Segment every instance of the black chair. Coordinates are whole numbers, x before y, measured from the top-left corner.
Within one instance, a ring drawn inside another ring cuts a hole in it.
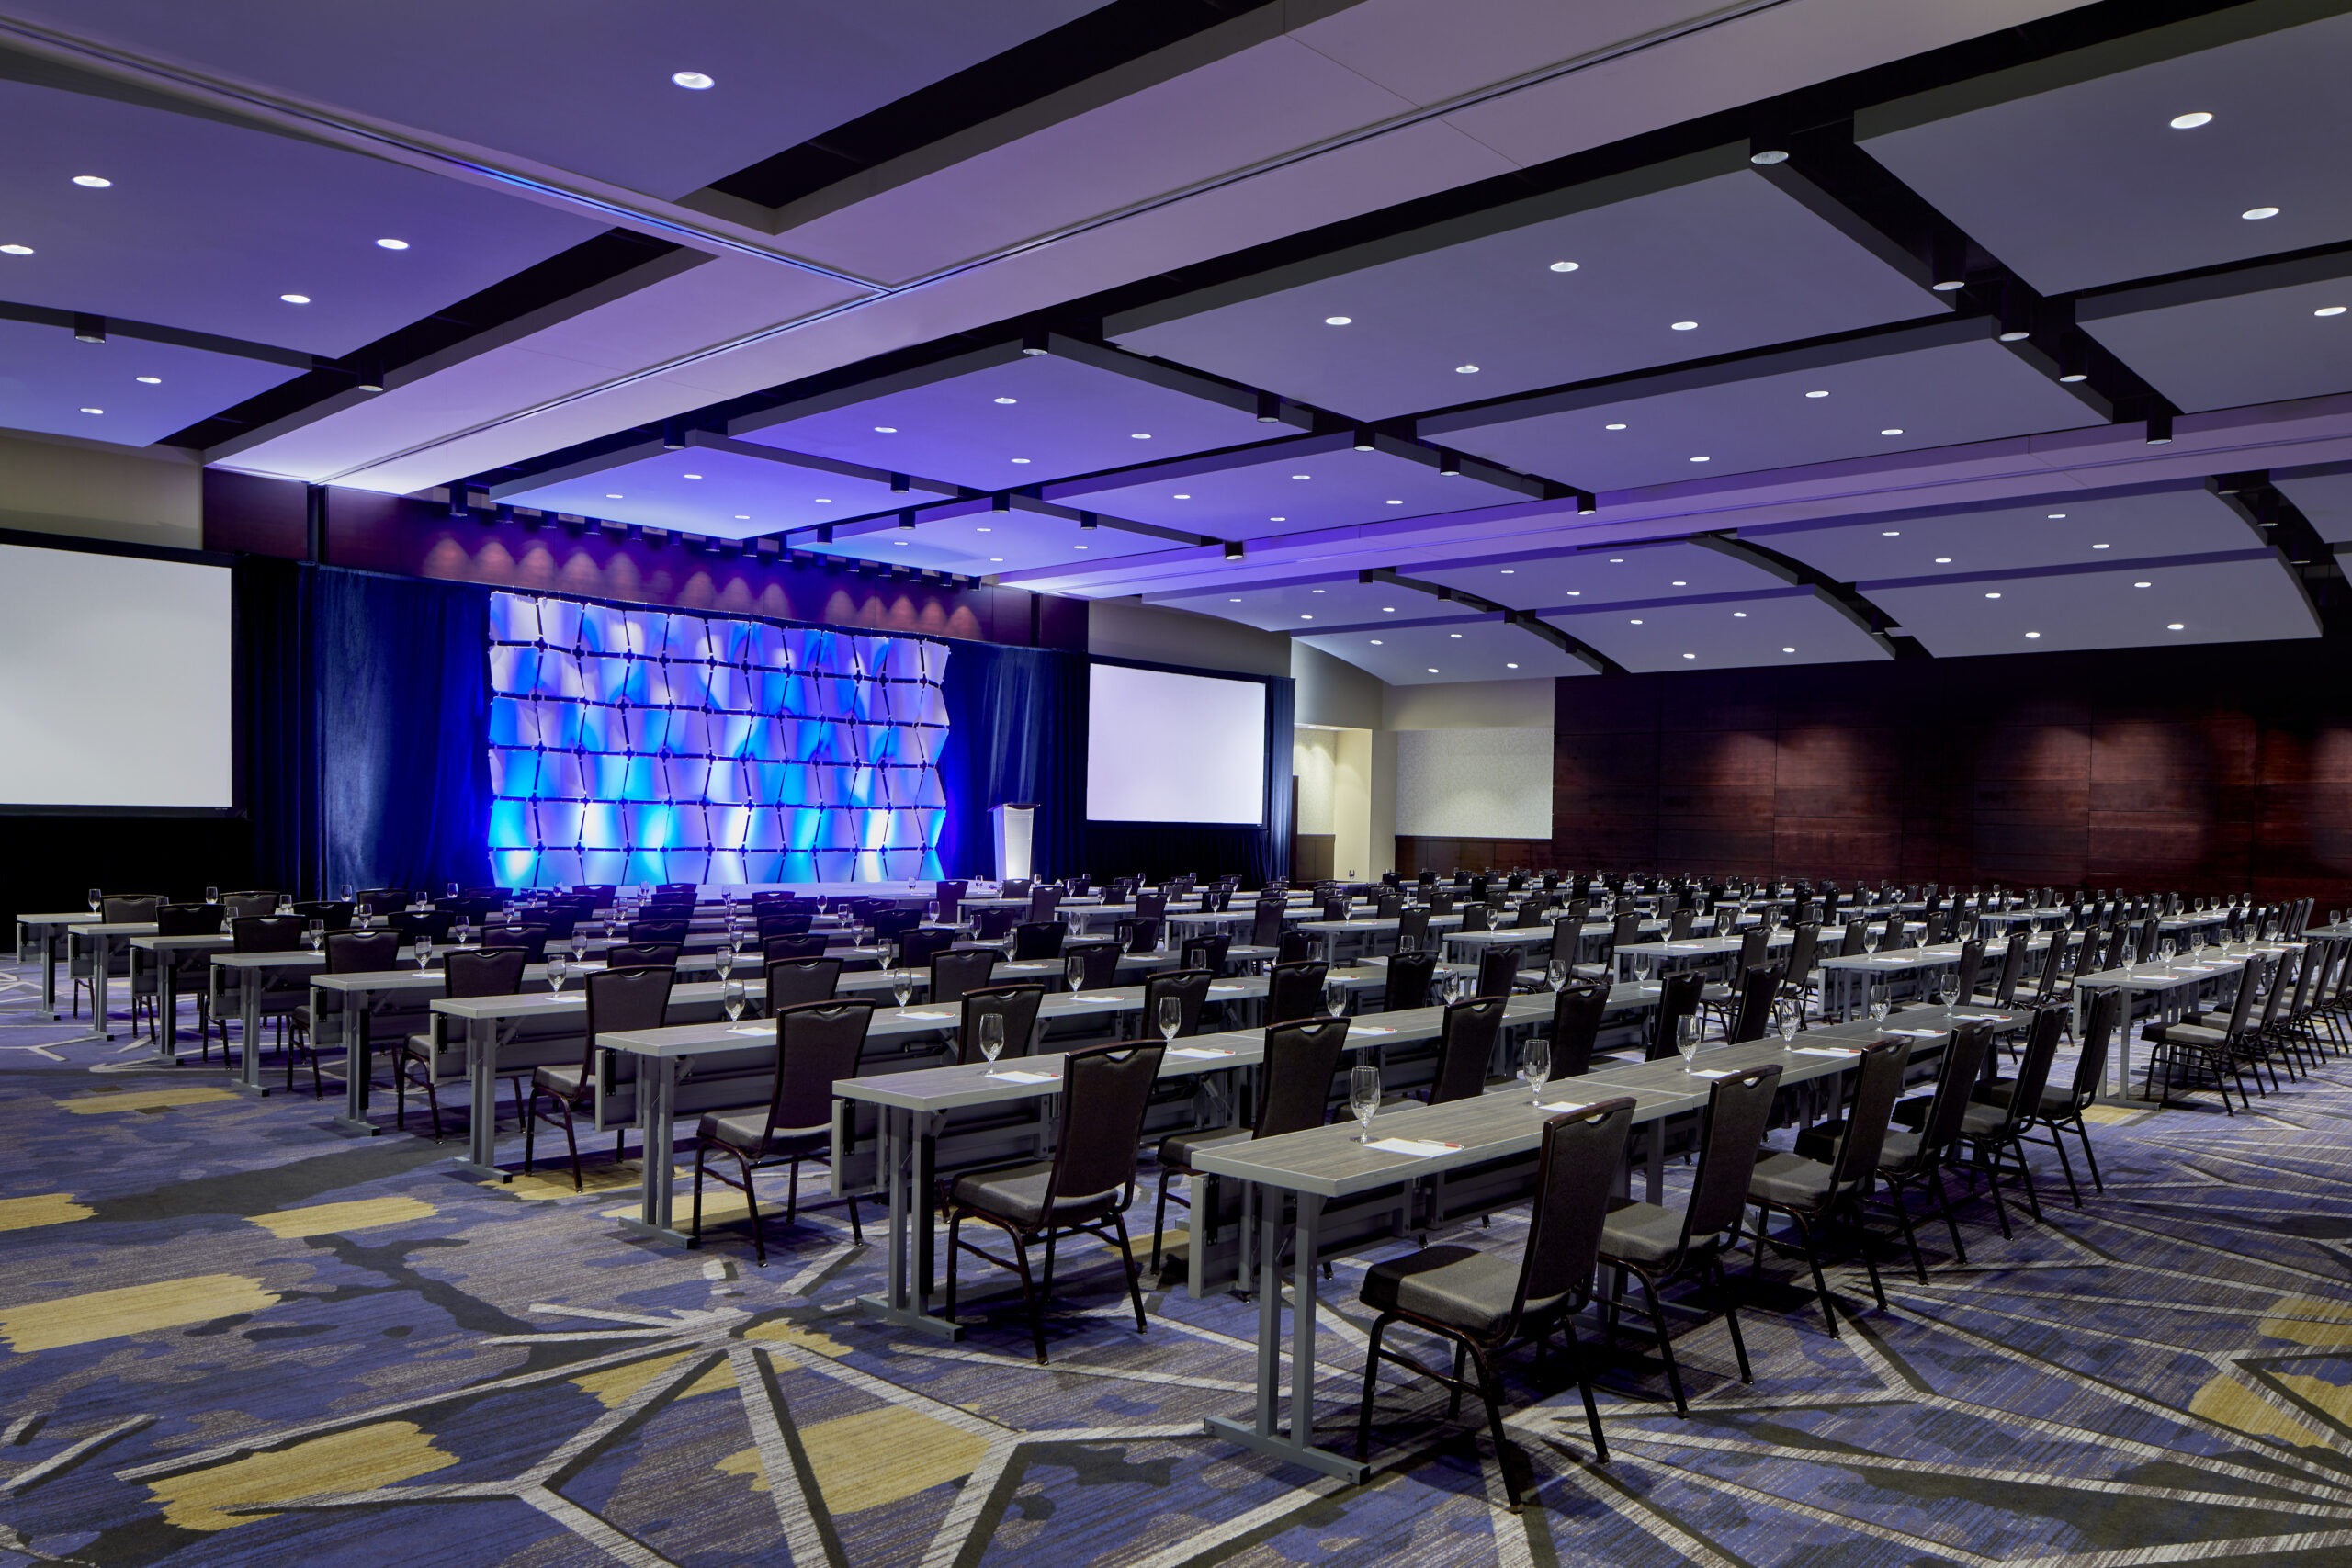
[[[1228,933],[1217,933],[1186,939],[1180,948],[1180,964],[1185,969],[1204,969],[1217,975],[1225,972],[1231,939]]]
[[[209,1052],[209,1007],[206,984],[210,967],[211,951],[198,949],[161,952],[153,955],[158,965],[169,964],[176,996],[195,996],[198,1010],[198,1032],[206,1060]],[[224,912],[219,904],[161,904],[153,915],[159,937],[213,935],[220,931]],[[152,1016],[159,992],[159,976],[156,966],[151,966],[133,987],[131,1021],[134,1030],[139,1022],[141,998],[145,998]]]
[[[2022,1180],[2030,1213],[2038,1223],[2041,1218],[2032,1171],[2026,1156],[2024,1132],[2033,1124],[2066,1017],[2066,1009],[2052,1007],[2037,1012],[2030,1025],[2007,1104],[1991,1105],[1972,1100],[1962,1118],[1958,1139],[1971,1150],[1970,1168],[1986,1175],[2004,1238],[2012,1235],[2001,1180],[2006,1174]]]
[[[397,931],[386,930],[363,931],[347,931],[330,933],[323,941],[326,975],[382,972],[396,967],[402,937]],[[288,1013],[289,1033],[286,1052],[286,1089],[292,1092],[297,1057],[309,1057],[313,1077],[314,1099],[323,1098],[319,1055],[311,1037],[313,1018],[307,999]],[[344,1027],[347,1032],[352,1025],[346,1017]]]
[[[1712,1081],[1700,1137],[1700,1152],[1689,1203],[1680,1213],[1631,1199],[1612,1199],[1599,1250],[1600,1265],[1617,1270],[1606,1315],[1612,1333],[1623,1293],[1623,1273],[1630,1272],[1640,1280],[1678,1415],[1688,1415],[1688,1403],[1658,1295],[1662,1288],[1692,1270],[1709,1270],[1719,1290],[1742,1381],[1753,1382],[1752,1374],[1722,1253],[1739,1240],[1750,1178],[1770,1115],[1781,1068],[1769,1063]]]
[[[1115,927],[1117,940],[1124,952],[1133,954],[1149,953],[1159,951],[1164,923],[1159,917],[1138,917],[1117,921]]]
[[[1269,973],[1266,1019],[1271,1025],[1316,1017],[1323,1012],[1322,993],[1329,968],[1320,959],[1278,963]]]
[[[1758,965],[1745,972],[1739,987],[1737,1009],[1726,1038],[1736,1043],[1763,1039],[1769,1031],[1782,986],[1782,972],[1777,965]]]
[[[288,953],[301,951],[308,920],[300,915],[269,915],[232,918],[229,922],[232,952],[240,953]],[[295,984],[249,972],[240,976],[240,985],[260,987],[257,1017],[277,1019],[282,1032],[284,1019],[307,999],[307,973]],[[209,1021],[220,1029],[224,1054],[228,1047],[228,1017],[216,1011]],[[243,1049],[258,1049],[259,1041],[246,1041]]]
[[[1270,901],[1262,900],[1255,906],[1250,942],[1252,946],[1272,947],[1278,945],[1283,938],[1286,905],[1283,899],[1277,898]]]
[[[1903,1126],[1889,1128],[1881,1147],[1875,1174],[1896,1217],[1920,1281],[1926,1282],[1926,1268],[1906,1200],[1912,1187],[1922,1186],[1931,1190],[1952,1243],[1955,1262],[1965,1263],[1965,1249],[1941,1173],[1958,1141],[1962,1123],[1991,1046],[1993,1025],[1980,1021],[1962,1024],[1951,1034],[1930,1095],[1897,1103],[1892,1119]],[[1796,1138],[1795,1153],[1819,1161],[1834,1158],[1844,1122],[1833,1118],[1807,1129]]]
[[[1768,1154],[1756,1164],[1749,1182],[1747,1199],[1758,1211],[1755,1250],[1760,1271],[1771,1214],[1786,1213],[1797,1228],[1801,1248],[1810,1268],[1824,1318],[1833,1337],[1839,1334],[1832,1298],[1820,1265],[1817,1232],[1842,1216],[1853,1220],[1860,1236],[1860,1250],[1880,1310],[1887,1308],[1884,1292],[1860,1213],[1863,1194],[1879,1169],[1893,1110],[1901,1092],[1910,1045],[1905,1039],[1879,1040],[1864,1049],[1856,1066],[1856,1086],[1833,1152],[1825,1159],[1803,1153]]]
[[[401,936],[404,944],[413,944],[420,935],[437,943],[447,942],[454,919],[447,912],[435,909],[418,910],[394,909],[385,916],[386,926]]]
[[[1278,963],[1286,964],[1311,960],[1321,948],[1317,940],[1306,931],[1295,929],[1282,931],[1275,944]]]
[[[1445,1008],[1438,1051],[1437,1076],[1429,1091],[1429,1102],[1436,1105],[1482,1095],[1508,1002],[1503,996],[1481,996],[1453,1004]]]
[[[1588,1070],[1608,1000],[1608,987],[1593,982],[1571,982],[1555,995],[1549,1042],[1549,1077],[1553,1079],[1583,1076]]]
[[[1356,1456],[1366,1458],[1378,1367],[1385,1359],[1449,1389],[1449,1419],[1458,1416],[1464,1393],[1476,1392],[1484,1404],[1512,1512],[1521,1507],[1521,1489],[1506,1451],[1497,1359],[1515,1342],[1533,1337],[1540,1359],[1547,1355],[1554,1329],[1563,1334],[1600,1463],[1610,1457],[1571,1321],[1589,1298],[1611,1187],[1623,1160],[1635,1102],[1617,1097],[1545,1121],[1528,1235],[1517,1262],[1465,1246],[1440,1245],[1374,1265],[1366,1273],[1359,1293],[1362,1303],[1378,1313],[1370,1332],[1363,1389],[1357,1426]],[[1451,1376],[1383,1344],[1388,1327],[1401,1321],[1451,1342],[1455,1351]],[[1464,1380],[1465,1358],[1476,1370],[1476,1383]]]
[[[659,966],[674,970],[682,953],[682,943],[668,942],[618,943],[603,953],[603,959],[608,969]],[[493,932],[484,940],[498,942],[502,946],[510,944],[502,932]],[[544,953],[537,957],[528,958],[527,962],[544,962]],[[516,949],[528,954],[529,949],[526,942]]]
[[[802,936],[809,933],[814,918],[805,912],[756,913],[756,930],[763,942],[777,937]]]
[[[1683,1020],[1695,1018],[1702,990],[1702,978],[1696,971],[1683,970],[1668,974],[1660,984],[1659,1000],[1653,1010],[1652,1026],[1646,1051],[1647,1061],[1666,1060],[1677,1055],[1678,1033]]]
[[[908,931],[898,939],[896,963],[898,967],[921,968],[929,965],[937,956],[952,950],[958,938],[957,933],[946,929],[925,927]],[[1001,957],[1002,953],[991,951],[991,957]]]
[[[1325,1124],[1334,1078],[1350,1028],[1347,1019],[1325,1017],[1274,1025],[1266,1031],[1255,1119],[1248,1128],[1233,1126],[1175,1134],[1162,1139],[1158,1149],[1159,1176],[1152,1257],[1153,1270],[1159,1269],[1170,1182],[1175,1177],[1200,1178],[1192,1159],[1202,1149],[1243,1139],[1275,1136]],[[1207,1177],[1211,1189],[1197,1206],[1187,1197],[1175,1201],[1194,1210],[1204,1226],[1204,1239],[1213,1239],[1217,1220],[1216,1178]]]
[[[688,934],[688,922],[683,919],[638,919],[626,926],[626,935],[630,942],[674,942],[683,945]]]
[[[1076,988],[1082,991],[1109,988],[1116,985],[1120,952],[1115,943],[1102,941],[1070,942],[1066,947],[1063,955],[1066,974],[1071,962],[1075,959],[1080,970],[1080,983]]]
[[[1048,919],[1017,925],[1012,931],[1014,944],[1012,956],[1014,961],[1030,960],[1048,960],[1062,957],[1069,929],[1058,919]]]
[[[789,1169],[785,1224],[797,1219],[798,1178],[802,1164],[812,1159],[831,1167],[833,1084],[855,1077],[876,1004],[872,999],[846,998],[796,1005],[775,1010],[776,1054],[768,1102],[763,1107],[704,1112],[697,1124],[689,1246],[700,1247],[702,1233],[702,1190],[707,1168],[711,1178],[743,1191],[758,1265],[765,1266],[764,1236],[753,1185],[755,1172],[783,1164]],[[854,1242],[864,1240],[855,1195],[836,1191],[835,1199],[847,1206]],[[741,1179],[707,1164],[714,1151],[736,1161]],[[666,1157],[666,1151],[648,1150],[646,1158]]]
[[[2082,1201],[2063,1136],[2069,1130],[2078,1137],[2096,1191],[2104,1192],[2083,1112],[2094,1102],[2101,1088],[2109,1047],[2123,1014],[2126,998],[2120,990],[2110,989],[2094,994],[2088,1008],[2073,1079],[2066,1089],[2045,1087],[2039,1104],[2030,1111],[2030,1121],[2049,1133],[2048,1144],[2056,1150],[2073,1202],[2079,1210]],[[2015,1080],[2001,1077],[1977,1089],[1974,1098],[1984,1104],[2006,1105],[2015,1090]]]
[[[1382,1010],[1397,1011],[1429,1006],[1437,959],[1436,953],[1424,952],[1393,956],[1387,961]]]
[[[1051,1158],[955,1177],[944,1183],[943,1207],[949,1241],[944,1309],[949,1321],[956,1317],[957,1257],[966,1251],[1020,1275],[1038,1364],[1047,1363],[1040,1292],[1033,1285],[1028,1249],[1033,1241],[1045,1243],[1044,1293],[1050,1293],[1055,1246],[1064,1236],[1084,1234],[1117,1247],[1139,1334],[1147,1324],[1135,1260],[1123,1218],[1132,1198],[1143,1116],[1166,1048],[1159,1043],[1128,1042],[1085,1048],[1065,1055],[1055,1152]],[[1012,1260],[999,1258],[961,1238],[961,1225],[970,1219],[1002,1230],[1015,1249]]]
[[[1175,1038],[1199,1033],[1201,1018],[1214,977],[1213,972],[1204,967],[1161,971],[1148,977],[1142,1000],[1142,1033],[1162,1035],[1161,1009],[1163,1002],[1173,998],[1178,1006],[1180,1021]]]
[[[831,1001],[836,997],[842,963],[837,959],[813,956],[771,959],[764,964],[764,1010],[772,1016],[785,1008]]]
[[[1046,991],[1046,984],[1038,979],[968,987],[959,996],[960,1023],[956,1043],[958,1058],[965,1065],[987,1060],[980,1047],[983,1020],[993,1016],[1003,1021],[1000,1059],[1029,1055],[1036,1033],[1038,1014]]]
[[[946,1006],[957,1003],[967,990],[990,985],[994,967],[1003,955],[992,949],[983,948],[936,953],[929,961],[929,976],[926,1001],[931,1006]]]
[[[1430,926],[1432,911],[1427,907],[1405,908],[1398,916],[1397,943],[1399,952],[1427,950],[1430,945]]]
[[[1458,933],[1468,934],[1487,931],[1492,929],[1492,912],[1482,901],[1464,905]]]
[[[763,960],[770,963],[786,959],[819,958],[824,955],[829,944],[826,936],[807,934],[770,936],[763,934],[761,948]]]
[[[321,920],[326,932],[339,932],[351,929],[356,909],[355,902],[336,901],[298,901],[293,907],[292,913],[307,920]]]
[[[2275,1013],[2286,983],[2278,965],[2255,956],[2245,961],[2231,1009],[2226,1015],[2193,1014],[2183,1020],[2143,1025],[2142,1038],[2154,1047],[2150,1053],[2143,1091],[2154,1087],[2160,1071],[2165,1078],[2161,1104],[2171,1106],[2176,1085],[2191,1091],[2209,1083],[2218,1091],[2226,1112],[2234,1116],[2229,1097],[2233,1085],[2250,1111],[2250,1100],[2239,1066],[2264,1026],[2250,1015],[2256,995],[2267,992],[2266,1013]]]
[[[556,1065],[535,1068],[526,1103],[525,1173],[534,1169],[536,1126],[542,1118],[563,1126],[576,1190],[585,1190],[576,1139],[575,1114],[593,1105],[598,1068],[598,1038],[603,1032],[654,1029],[662,1026],[676,971],[672,966],[612,967],[587,976],[585,1035],[582,1063],[576,1067]],[[625,1156],[626,1131],[616,1134],[616,1159]],[[645,1150],[646,1158],[671,1158],[672,1150]],[[538,1105],[541,1095],[547,1096],[555,1113],[543,1115]]]
[[[1010,907],[990,907],[978,911],[974,930],[975,940],[986,942],[1001,942],[1010,936],[1023,911]]]
[[[1481,956],[1477,966],[1475,995],[1485,997],[1508,997],[1517,988],[1519,973],[1523,961],[1523,949],[1516,944],[1490,946]]]
[[[514,995],[520,993],[526,956],[519,948],[451,952],[445,962],[444,996],[453,998]],[[409,1035],[395,1059],[396,1126],[404,1130],[406,1094],[411,1082],[420,1082],[427,1094],[435,1141],[439,1142],[443,1134],[436,1084],[442,1074],[442,1050],[434,1033]],[[517,1121],[526,1119],[524,1077],[513,1077]],[[436,1032],[442,1027],[441,1014],[429,1014],[429,1028]]]

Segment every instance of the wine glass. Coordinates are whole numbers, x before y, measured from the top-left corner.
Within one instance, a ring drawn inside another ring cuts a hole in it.
[[[1531,1037],[1522,1047],[1520,1066],[1520,1076],[1529,1086],[1533,1102],[1540,1102],[1543,1087],[1550,1076],[1549,1041],[1542,1037]]]
[[[325,932],[325,921],[322,919],[311,919],[307,921],[303,934],[303,941],[309,950],[315,953],[320,950]]]
[[[1777,1029],[1785,1049],[1792,1048],[1794,1039],[1799,1030],[1800,1021],[1797,1006],[1792,1003],[1782,1006],[1779,1012]]]
[[[338,898],[341,902],[351,903],[356,900],[356,889],[354,884],[345,883],[339,885]]]
[[[1381,1102],[1382,1084],[1380,1070],[1374,1066],[1360,1065],[1351,1068],[1350,1076],[1350,1109],[1361,1124],[1359,1144],[1370,1143],[1370,1128]]]
[[[574,934],[571,940],[571,953],[574,962],[582,964],[586,961],[589,946],[589,939],[579,928],[575,927]]]
[[[204,891],[204,902],[209,905],[218,905],[220,900],[220,890],[216,886],[207,886]]]
[[[1162,997],[1158,1000],[1156,1022],[1164,1042],[1171,1043],[1180,1032],[1182,1019],[1182,1007],[1181,998],[1171,995]]]
[[[459,896],[459,884],[451,880],[445,885],[445,897],[453,899]]]
[[[989,1012],[982,1015],[977,1021],[978,1048],[986,1062],[992,1064],[999,1058],[1005,1043],[1005,1018],[1001,1012]],[[1163,1033],[1172,1036],[1173,1028],[1164,1021],[1169,1009],[1176,1004],[1176,999],[1171,998],[1162,1000]]]
[[[100,911],[103,901],[102,889],[93,887],[87,890],[86,897],[87,906],[91,913],[96,914]],[[286,901],[281,900],[281,913]]]
[[[721,997],[722,1007],[730,1024],[739,1021],[746,1005],[744,982],[727,978],[722,985]]]
[[[1546,981],[1550,989],[1555,994],[1564,988],[1568,980],[1569,973],[1568,965],[1562,960],[1555,958],[1547,963],[1545,973]]]
[[[459,945],[469,945],[473,940],[473,932],[470,921],[461,916],[453,925],[451,931],[452,940]]]
[[[290,894],[280,894],[276,912],[281,915],[293,913],[295,900]],[[98,908],[99,903],[98,890],[93,889],[91,893],[91,907],[94,912]]]
[[[1700,1043],[1699,1022],[1694,1015],[1686,1014],[1675,1020],[1675,1044],[1685,1064],[1684,1072],[1688,1074],[1694,1071],[1694,1060]]]
[[[926,907],[926,923],[936,923],[939,919],[941,911],[941,905],[938,900],[934,899],[927,902]]]
[[[1337,979],[1327,979],[1323,987],[1323,1003],[1329,1015],[1335,1018],[1341,1016],[1345,1011],[1348,999],[1348,990],[1344,983]]]
[[[1073,993],[1081,990],[1085,966],[1082,958],[1073,955],[1065,958],[1064,976],[1067,989]]]
[[[1869,994],[1868,1014],[1874,1022],[1883,1022],[1889,1013],[1890,1004],[1887,991],[1883,987],[1873,987]]]
[[[912,993],[914,983],[912,973],[903,967],[895,967],[890,971],[889,983],[898,1006],[902,1009],[906,1007]]]
[[[418,931],[413,940],[413,949],[417,966],[420,971],[430,971],[435,955],[435,944],[432,937],[427,932]]]
[[[551,993],[560,994],[568,976],[570,967],[568,959],[560,953],[548,955],[545,965],[546,976],[550,985]]]
[[[729,980],[737,957],[737,948],[731,936],[727,940],[721,942],[716,951],[714,959],[716,971],[722,982]]]
[[[375,917],[371,909],[363,907],[355,910],[352,919],[352,928],[364,931],[372,928]]]

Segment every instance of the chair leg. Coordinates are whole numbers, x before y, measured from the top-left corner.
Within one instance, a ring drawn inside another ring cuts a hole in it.
[[[1609,1454],[1586,1367],[1582,1345],[1575,1334],[1572,1324],[1564,1318],[1561,1325],[1573,1375],[1582,1400],[1594,1446],[1597,1463],[1608,1463]],[[1744,1347],[1740,1352],[1744,1359]]]
[[[1027,1237],[1013,1235],[1014,1250],[1038,1364],[1047,1364],[1047,1356],[1042,1325],[1042,1303],[1033,1282],[1027,1250]],[[1048,1232],[1048,1246],[1051,1247],[1051,1235]]]
[[[1355,1452],[1359,1461],[1368,1456],[1370,1423],[1382,1342],[1385,1328],[1391,1321],[1390,1315],[1384,1314],[1376,1318],[1371,1330],[1367,1347],[1363,1384],[1357,1426]]]
[[[1044,1264],[1041,1277],[1043,1289],[1047,1294],[1051,1293],[1057,1255],[1058,1234],[1049,1229],[1046,1234]]]
[[[1882,1312],[1889,1309],[1878,1267],[1871,1250],[1871,1236],[1861,1211],[1860,1198],[1857,1196],[1852,1200],[1858,1247],[1870,1280],[1875,1303]]]
[[[785,1217],[787,1227],[797,1222],[797,1188],[801,1160],[796,1157],[788,1162],[787,1201]]]
[[[2064,1177],[2074,1206],[2079,1210],[2083,1207],[2077,1184],[2071,1170],[2071,1159],[2064,1147],[2064,1141],[2055,1121],[2044,1122],[2052,1133],[2052,1140],[2060,1160]]]
[[[534,1172],[536,1127],[538,1120],[537,1105],[538,1092],[534,1083],[526,1104],[526,1113],[524,1119],[525,1147],[523,1170],[526,1175]]]
[[[1460,1385],[1464,1379],[1465,1364],[1468,1354],[1468,1347],[1465,1341],[1455,1339],[1451,1371],[1455,1385],[1449,1389],[1448,1419],[1459,1417],[1463,1395]]]
[[[847,1195],[844,1200],[852,1224],[854,1244],[863,1245],[863,1235],[857,1199],[854,1195]],[[837,1171],[832,1178],[836,1182],[839,1179]]]
[[[2093,1180],[2096,1192],[2103,1194],[2104,1187],[2096,1161],[2091,1141],[2088,1137],[2086,1122],[2078,1111],[2075,1119],[2075,1127],[2082,1145],[2088,1170]]]
[[[957,1256],[959,1249],[961,1214],[951,1213],[948,1219],[949,1235],[946,1254],[946,1269],[944,1291],[944,1315],[951,1323],[955,1320],[957,1285]]]
[[[1804,1253],[1814,1280],[1827,1328],[1833,1337],[1841,1337],[1835,1314],[1835,1303],[1826,1281],[1819,1260],[1817,1242],[1813,1226],[1804,1215],[1792,1212],[1792,1216],[1797,1226]]]
[[[1931,1168],[1930,1176],[1939,1212],[1947,1226],[1953,1248],[1955,1264],[1966,1263],[1964,1246],[1944,1179],[1942,1165],[1939,1162]]]
[[[1907,1206],[1905,1185],[1890,1181],[1887,1193],[1888,1201],[1894,1211],[1915,1268],[1915,1273],[1922,1284],[1927,1282],[1924,1257],[1917,1241],[1915,1225]]]
[[[1660,1306],[1657,1290],[1647,1274],[1637,1270],[1636,1277],[1640,1281],[1653,1323],[1656,1337],[1666,1369],[1678,1416],[1688,1416],[1688,1403],[1673,1349],[1669,1332]]]
[[[1509,1508],[1514,1515],[1521,1510],[1521,1497],[1511,1468],[1512,1455],[1501,1416],[1499,1377],[1483,1351],[1473,1348],[1471,1354],[1478,1374],[1481,1395],[1486,1408],[1490,1433],[1496,1446],[1498,1467],[1503,1477]]]
[[[1112,1218],[1123,1259],[1125,1279],[1136,1320],[1136,1327],[1139,1334],[1147,1331],[1146,1314],[1139,1286],[1139,1276],[1122,1213],[1114,1212]]]
[[[1747,1349],[1738,1314],[1737,1303],[1727,1269],[1719,1254],[1714,1260],[1716,1280],[1722,1293],[1726,1324],[1733,1345],[1742,1381],[1750,1384],[1754,1381]]]
[[[1151,1256],[1151,1269],[1155,1278],[1159,1277],[1162,1260],[1162,1239],[1168,1200],[1169,1188],[1173,1173],[1164,1167],[1159,1172],[1154,1220],[1155,1226]]]
[[[1978,1148],[1971,1170],[1983,1169],[1996,1209],[1996,1215],[2004,1239],[2013,1239],[2013,1232],[2006,1213],[2006,1201],[2003,1194],[1996,1164],[1984,1149]]]
[[[2043,1216],[2039,1205],[2035,1179],[2021,1139],[2012,1139],[2007,1146],[2018,1160],[2027,1197],[2029,1210],[2037,1224],[2044,1223]],[[1999,1158],[1999,1151],[1996,1151],[1996,1158]]]
[[[700,1247],[704,1181],[706,1169],[707,1147],[697,1141],[694,1168],[688,1246],[693,1248]]]
[[[765,1260],[763,1225],[756,1203],[753,1171],[749,1158],[738,1156],[743,1179],[743,1190],[747,1212],[755,1247],[755,1262],[758,1267],[764,1267]],[[792,1165],[792,1175],[797,1179],[799,1163],[796,1160]]]
[[[584,1180],[577,1144],[572,1106],[569,1100],[558,1099],[555,1102],[563,1113],[563,1122],[569,1154],[575,1183],[575,1191],[584,1191]]]

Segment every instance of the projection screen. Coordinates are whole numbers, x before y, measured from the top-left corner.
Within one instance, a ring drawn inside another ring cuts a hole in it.
[[[0,544],[0,807],[226,808],[232,806],[232,692],[231,573],[225,567],[62,548]]]
[[[1095,662],[1091,667],[1087,811],[1090,820],[1262,826],[1265,818],[1266,687],[1256,681],[1205,677]]]

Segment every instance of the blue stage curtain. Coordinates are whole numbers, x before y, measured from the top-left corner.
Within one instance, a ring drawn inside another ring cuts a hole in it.
[[[232,568],[238,679],[243,712],[243,792],[253,829],[254,886],[308,896],[321,886],[316,780],[317,753],[311,636],[312,568],[291,562],[246,557]]]
[[[948,804],[940,846],[941,864],[950,877],[991,877],[995,868],[989,809],[998,804],[1032,803],[1037,807],[1033,854],[1034,869],[1043,875],[1066,876],[1085,870],[1086,660],[1080,655],[1053,650],[959,642],[952,645],[941,687],[951,728],[940,758],[942,784]]]
[[[1262,836],[1254,867],[1259,882],[1289,876],[1293,826],[1293,761],[1295,733],[1295,681],[1285,677],[1268,681],[1266,767],[1267,829]]]

